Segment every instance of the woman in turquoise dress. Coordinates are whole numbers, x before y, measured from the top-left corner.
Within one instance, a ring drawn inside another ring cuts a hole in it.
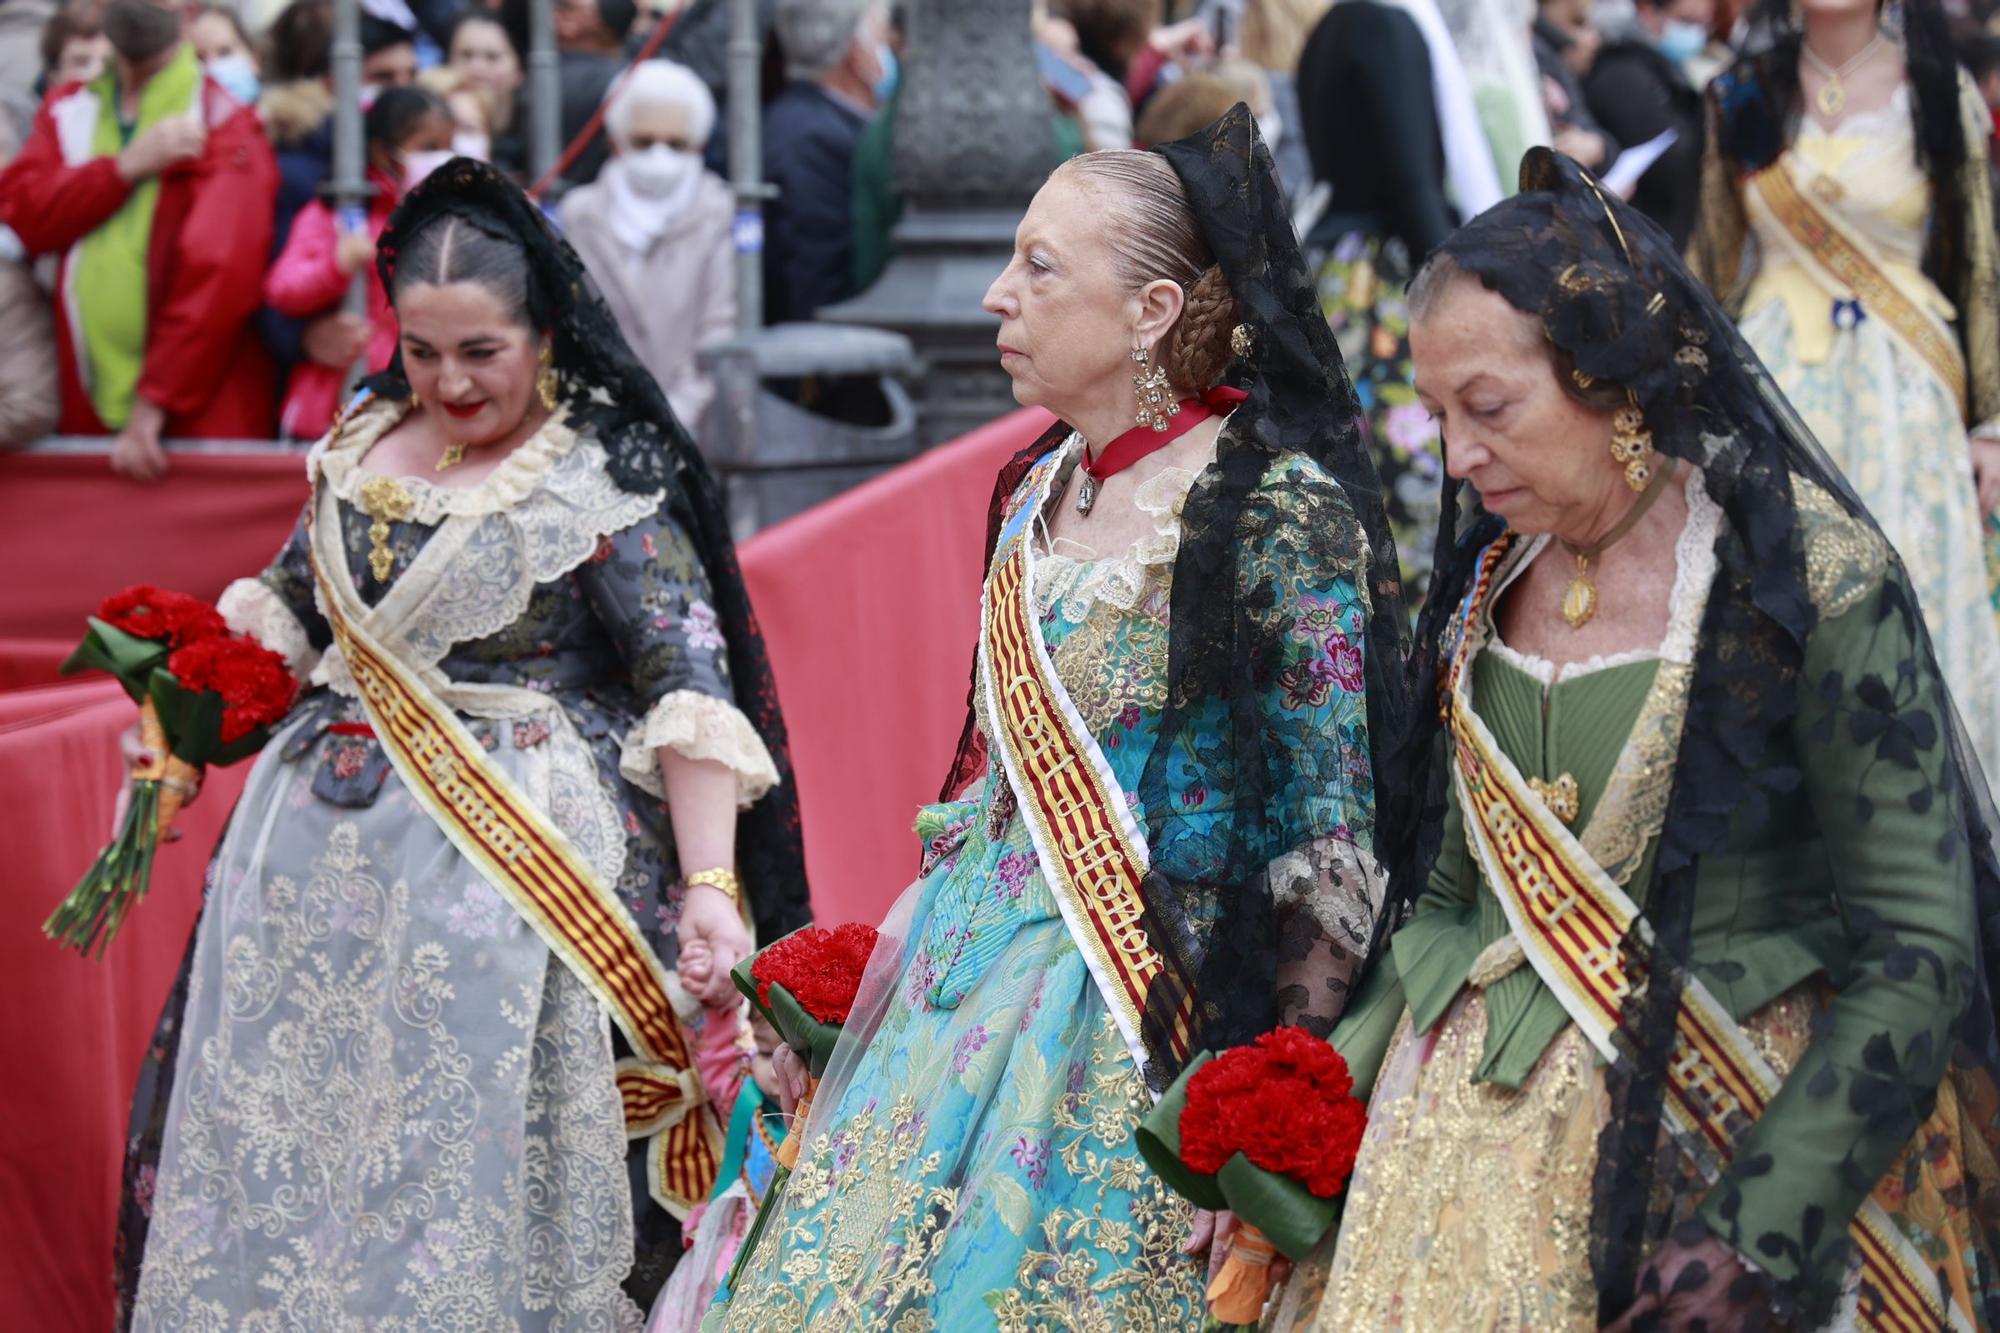
[[[1137,1119],[1195,1051],[1238,1043],[1285,1020],[1329,1031],[1373,938],[1382,882],[1373,854],[1378,811],[1370,737],[1384,733],[1403,653],[1395,560],[1349,392],[1248,112],[1240,106],[1204,134],[1153,153],[1091,153],[1057,170],[1022,220],[1015,257],[987,295],[1018,398],[1054,409],[1063,420],[1002,473],[968,733],[942,803],[922,812],[923,874],[888,917],[857,1006],[804,1125],[801,1156],[731,1297],[710,1319],[726,1329],[1051,1327],[1160,1330],[1200,1326],[1204,1264],[1190,1243],[1194,1214],[1146,1170],[1132,1140]]]

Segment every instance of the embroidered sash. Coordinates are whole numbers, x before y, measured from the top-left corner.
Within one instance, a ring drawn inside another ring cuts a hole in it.
[[[1470,692],[1475,627],[1511,539],[1504,536],[1488,548],[1460,612],[1445,715],[1456,741],[1456,783],[1470,845],[1515,937],[1540,978],[1607,1061],[1618,1058],[1614,1037],[1631,981],[1620,945],[1629,933],[1649,943],[1653,932],[1636,905],[1530,788],[1473,708]],[[1682,1148],[1712,1182],[1733,1154],[1735,1141],[1762,1113],[1783,1083],[1738,1024],[1696,977],[1686,978],[1674,1046],[1667,1070],[1666,1116]],[[1971,1328],[1964,1311],[1941,1301],[1931,1267],[1873,1197],[1864,1202],[1849,1229],[1863,1262],[1863,1280],[1879,1300],[1864,1293],[1861,1314],[1865,1327],[1902,1332]]]
[[[1144,1033],[1181,1063],[1192,1053],[1193,986],[1147,936],[1141,882],[1149,863],[1146,842],[1118,780],[1055,672],[1033,604],[1034,556],[1031,534],[1068,449],[1054,451],[1024,480],[1025,499],[1002,530],[983,597],[979,670],[994,733],[991,740],[1064,920],[1138,1067],[1149,1063]]]
[[[678,1218],[710,1197],[721,1165],[722,1141],[670,999],[663,966],[609,886],[602,882],[573,843],[494,762],[470,730],[366,628],[367,609],[352,590],[344,549],[321,540],[318,521],[313,523],[312,562],[320,604],[379,739],[407,789],[440,829],[608,1010],[638,1056],[619,1060],[617,1076],[628,1138],[650,1138],[647,1175],[652,1196]],[[333,500],[315,487],[314,508]]]
[[[1953,395],[1963,413],[1967,400],[1967,375],[1961,350],[1945,330],[1880,269],[1867,246],[1850,235],[1798,187],[1782,160],[1751,176],[1751,183],[1800,248],[1839,282],[1856,293],[1866,309],[1880,315],[1891,330],[1921,358]]]

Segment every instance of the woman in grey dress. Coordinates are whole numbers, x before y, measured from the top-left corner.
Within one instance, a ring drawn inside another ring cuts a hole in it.
[[[512,184],[461,158],[411,193],[383,236],[381,266],[401,324],[399,357],[311,452],[312,502],[275,563],[222,598],[230,623],[286,654],[307,686],[259,759],[211,868],[207,904],[136,1096],[119,1262],[123,1312],[137,1328],[634,1328],[679,1251],[676,1219],[704,1195],[716,1133],[690,1065],[708,999],[759,931],[789,930],[806,915],[799,833],[774,689],[712,481],[570,252]],[[680,949],[713,964],[678,979]]]

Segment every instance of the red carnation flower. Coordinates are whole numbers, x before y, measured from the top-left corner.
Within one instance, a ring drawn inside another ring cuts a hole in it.
[[[220,613],[210,604],[184,594],[147,585],[134,585],[106,598],[98,609],[98,618],[136,637],[152,640],[167,639],[177,648],[227,633],[227,627]]]
[[[221,740],[228,745],[260,727],[272,726],[283,718],[291,705],[297,686],[283,658],[244,635],[226,634],[197,641],[170,654],[166,668],[186,690],[214,692],[222,696],[225,705],[221,723]]]
[[[810,1016],[821,1023],[838,1024],[848,1020],[869,957],[877,941],[876,928],[852,922],[831,930],[810,926],[781,939],[759,952],[751,964],[751,976],[757,984],[759,1002],[768,1007],[770,985],[781,984]]]
[[[1190,1077],[1180,1123],[1182,1160],[1194,1171],[1211,1175],[1239,1151],[1258,1167],[1299,1181],[1318,1199],[1338,1195],[1351,1173],[1366,1121],[1365,1107],[1352,1095],[1352,1079],[1343,1057],[1327,1042],[1298,1027],[1280,1027],[1247,1045],[1229,1049]]]

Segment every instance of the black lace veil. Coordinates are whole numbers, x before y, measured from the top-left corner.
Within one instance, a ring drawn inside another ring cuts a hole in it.
[[[631,493],[664,492],[663,504],[689,535],[707,576],[728,655],[736,701],[772,754],[781,781],[737,821],[737,858],[759,938],[769,940],[804,924],[810,917],[798,801],[783,718],[766,649],[740,573],[718,483],[654,380],[632,352],[581,260],[521,189],[488,165],[457,157],[419,183],[395,210],[378,244],[378,269],[386,290],[393,292],[397,255],[437,219],[455,217],[487,234],[519,244],[526,256],[530,321],[549,335],[570,423],[595,437],[607,453],[609,473],[620,488]],[[392,399],[410,396],[399,350],[388,368],[363,386]]]
[[[1199,229],[1239,305],[1252,347],[1226,377],[1249,393],[1220,434],[1217,456],[1186,499],[1172,583],[1165,711],[1137,796],[1151,848],[1199,837],[1201,853],[1173,864],[1198,870],[1175,874],[1158,855],[1143,885],[1148,934],[1197,994],[1195,1050],[1241,1044],[1286,1018],[1329,1029],[1352,981],[1352,967],[1285,995],[1287,966],[1327,943],[1320,927],[1286,910],[1271,863],[1299,849],[1298,834],[1276,810],[1291,785],[1312,782],[1295,747],[1274,736],[1259,703],[1276,675],[1284,628],[1273,624],[1273,589],[1259,584],[1255,569],[1293,562],[1352,571],[1365,584],[1369,613],[1363,650],[1378,832],[1404,817],[1393,807],[1408,788],[1374,763],[1403,708],[1407,626],[1394,547],[1356,399],[1318,302],[1269,158],[1247,109],[1240,104],[1204,132],[1158,149],[1182,181]],[[1179,1072],[1163,1038],[1164,1019],[1182,996],[1171,986],[1155,983],[1142,1036],[1151,1058],[1145,1076],[1161,1088]],[[1231,795],[1229,816],[1200,823],[1182,812],[1187,776],[1173,758],[1199,750],[1203,773]],[[1069,433],[1060,423],[1005,468],[995,489],[990,551],[1001,507],[1033,463]],[[1287,454],[1311,461],[1338,484],[1287,495],[1267,474]],[[985,741],[970,718],[945,794],[954,795],[983,765]],[[1341,945],[1356,965],[1370,944],[1379,915]]]
[[[1991,978],[2000,953],[2000,871],[1991,848],[1992,800],[1945,690],[1913,592],[1893,552],[1877,593],[1846,615],[1867,616],[1879,641],[1902,646],[1891,669],[1857,679],[1809,675],[1806,649],[1822,614],[1814,590],[1827,578],[1827,551],[1809,545],[1812,506],[1832,505],[1849,532],[1880,533],[1716,302],[1687,271],[1666,235],[1564,156],[1538,148],[1522,164],[1520,193],[1460,228],[1438,253],[1542,324],[1562,366],[1631,392],[1662,452],[1697,464],[1723,517],[1716,578],[1701,626],[1675,776],[1650,884],[1627,885],[1657,932],[1650,952],[1627,940],[1635,975],[1645,976],[1620,1018],[1620,1057],[1607,1072],[1612,1114],[1599,1149],[1593,1218],[1592,1265],[1605,1318],[1629,1303],[1645,1259],[1669,1234],[1691,1235],[1674,1153],[1661,1147],[1664,1073],[1689,962],[1696,875],[1703,859],[1766,827],[1776,796],[1799,789],[1803,765],[1828,764],[1835,748],[1848,752],[1870,783],[1888,773],[1911,811],[1946,810],[1945,834],[1914,852],[1950,904],[1971,885],[1954,924],[1966,956],[1955,961],[1870,913],[1845,908],[1830,884],[1805,912],[1839,915],[1853,948],[1853,974],[1834,983],[1935,987],[1932,1010],[1951,1019],[1945,1052],[1925,1038],[1899,1047],[1886,1032],[1844,1034],[1868,1052],[1859,1069],[1826,1063],[1796,1095],[1866,1113],[1866,1126],[1839,1168],[1864,1190],[1889,1162],[1882,1149],[1911,1142],[1949,1081],[1966,1111],[1964,1157],[1992,1163],[1999,1050]],[[1460,483],[1446,479],[1436,567],[1411,660],[1415,697],[1390,766],[1424,778],[1425,815],[1400,858],[1420,880],[1435,860],[1451,761],[1450,740],[1430,697],[1449,649],[1445,637],[1481,551],[1505,526],[1464,495],[1471,524],[1459,535]],[[1786,1278],[1761,1282],[1746,1328],[1770,1299],[1786,1319],[1815,1327],[1840,1298],[1851,1258],[1844,1222],[1806,1212],[1785,1227],[1721,1238]],[[2000,1235],[2000,1200],[1969,1170],[1963,1187],[1974,1224],[1973,1249],[1990,1256]],[[1880,793],[1858,782],[1846,805],[1820,817],[1870,822]],[[1828,704],[1823,738],[1794,736],[1803,701]],[[1975,1298],[2000,1282],[1977,1258]]]

